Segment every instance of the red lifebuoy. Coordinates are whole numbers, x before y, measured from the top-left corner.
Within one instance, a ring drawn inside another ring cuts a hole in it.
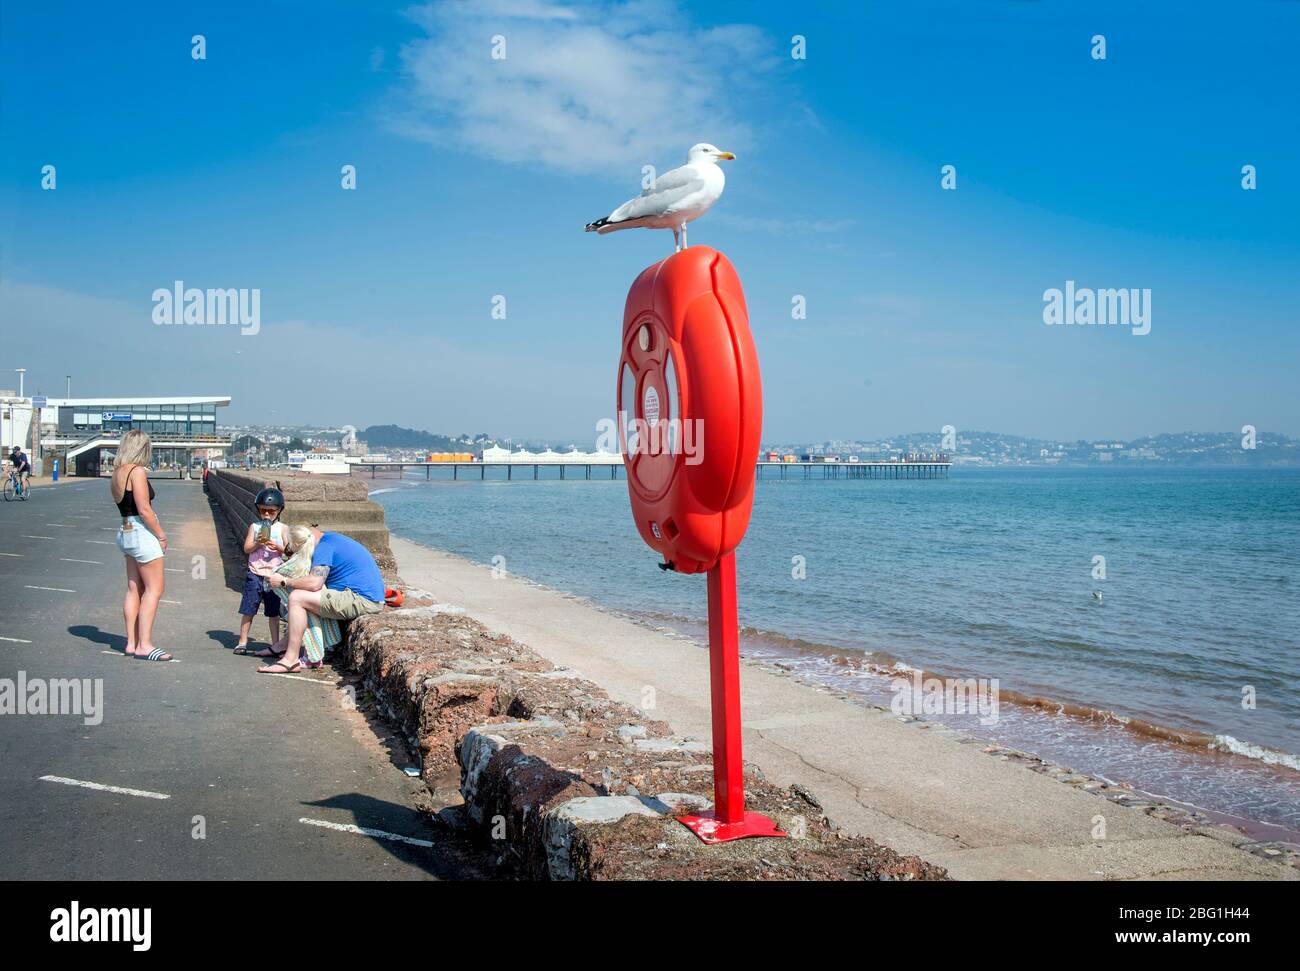
[[[740,543],[750,519],[762,419],[762,397],[758,362],[740,281],[729,259],[711,248],[699,246],[686,249],[644,270],[631,287],[626,304],[617,393],[629,493],[636,525],[645,542],[664,557],[664,567],[687,573],[705,572]]]

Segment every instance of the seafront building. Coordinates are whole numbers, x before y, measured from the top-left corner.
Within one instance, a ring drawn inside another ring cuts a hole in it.
[[[561,453],[548,448],[541,452],[534,452],[521,448],[513,452],[507,449],[495,446],[484,447],[482,454],[482,462],[490,464],[546,464],[623,465],[623,454],[600,451],[585,452],[574,449]]]
[[[26,451],[31,451],[31,430],[34,410],[32,398],[28,396],[20,396],[17,391],[10,389],[0,390],[0,449],[6,457],[14,445],[19,445]]]
[[[216,434],[217,409],[230,405],[231,396],[138,397],[103,396],[92,398],[47,398],[40,412],[40,444],[46,466],[56,457],[65,475],[94,476],[110,466],[123,433],[137,428],[148,433],[153,441],[153,457],[159,468],[175,464],[183,468],[222,459],[229,444],[228,438]]]

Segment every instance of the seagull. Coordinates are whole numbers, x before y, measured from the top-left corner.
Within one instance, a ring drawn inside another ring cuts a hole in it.
[[[736,156],[707,143],[699,143],[690,149],[687,156],[687,164],[663,174],[639,196],[624,203],[607,216],[586,225],[585,230],[602,234],[635,227],[672,229],[678,253],[686,247],[686,224],[706,213],[721,196],[725,183],[724,173],[717,163],[721,160],[734,160]]]

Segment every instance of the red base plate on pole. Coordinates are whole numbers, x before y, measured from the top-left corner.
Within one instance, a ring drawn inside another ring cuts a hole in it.
[[[702,841],[707,844],[717,844],[750,837],[788,837],[787,833],[780,831],[773,820],[757,812],[745,812],[742,821],[727,823],[718,821],[710,809],[700,814],[676,817],[678,821],[688,828]]]

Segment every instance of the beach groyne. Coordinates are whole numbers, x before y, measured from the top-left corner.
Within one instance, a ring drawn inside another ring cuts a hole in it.
[[[672,816],[712,806],[712,761],[707,743],[675,734],[667,724],[634,707],[612,701],[604,690],[571,670],[559,668],[511,638],[493,634],[457,608],[412,598],[413,605],[353,622],[344,648],[347,664],[360,674],[377,708],[420,755],[424,780],[434,794],[455,785],[464,803],[443,808],[438,818],[508,859],[528,878],[564,880],[658,879],[779,880],[945,880],[947,872],[916,857],[901,855],[865,837],[848,835],[827,818],[814,794],[798,786],[782,788],[767,782],[755,766],[746,765],[746,806],[771,816],[792,839],[752,839],[707,847]]]
[[[233,469],[220,469],[209,472],[208,488],[237,537],[242,537],[249,523],[258,518],[253,500],[264,486],[278,486],[285,496],[286,506],[282,519],[285,524],[314,526],[327,531],[341,533],[361,542],[373,555],[385,575],[392,575],[396,569],[382,507],[369,499],[366,484],[348,476],[332,476],[283,470],[246,471]]]

